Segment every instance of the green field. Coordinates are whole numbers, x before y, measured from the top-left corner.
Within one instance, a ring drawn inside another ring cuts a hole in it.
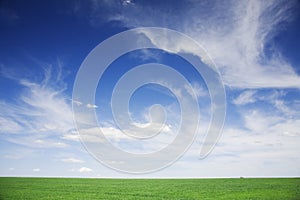
[[[232,179],[91,179],[69,178],[0,178],[0,199],[14,199],[18,200],[25,199],[268,199],[272,200],[277,199],[300,199],[300,178],[282,178],[256,179],[252,178]]]

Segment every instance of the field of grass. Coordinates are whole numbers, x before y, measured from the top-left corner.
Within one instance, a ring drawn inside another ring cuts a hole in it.
[[[68,178],[0,178],[0,199],[14,199],[18,200],[27,199],[116,199],[232,199],[281,199],[300,199],[300,178],[290,178],[250,179],[246,178],[240,179],[90,179]]]

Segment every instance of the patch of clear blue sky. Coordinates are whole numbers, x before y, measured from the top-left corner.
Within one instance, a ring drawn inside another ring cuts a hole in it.
[[[285,57],[291,64],[294,68],[298,75],[300,74],[300,61],[299,57],[300,41],[300,25],[299,27],[300,21],[300,5],[298,4],[297,3],[295,10],[296,10],[293,14],[293,20],[292,20],[288,23],[281,24],[280,27],[281,31],[277,34],[275,36],[269,43],[269,45],[273,45],[278,49],[279,49],[283,57]],[[266,50],[267,52],[269,46],[267,44],[266,46]]]
[[[125,29],[108,23],[93,27],[86,21],[73,14],[71,9],[67,1],[47,1],[46,3],[42,1],[33,1],[29,2],[21,1],[1,1],[1,10],[4,10],[1,15],[0,46],[0,55],[1,65],[9,69],[9,71],[30,77],[41,77],[43,70],[40,62],[47,64],[54,64],[57,59],[63,60],[64,72],[70,74],[66,78],[68,85],[71,86],[82,61],[95,46],[105,39]],[[1,94],[5,93],[12,88],[3,86],[7,84],[1,84]],[[14,15],[11,13],[16,13],[17,17],[11,20],[9,15]],[[72,88],[68,86],[68,93],[70,94]]]

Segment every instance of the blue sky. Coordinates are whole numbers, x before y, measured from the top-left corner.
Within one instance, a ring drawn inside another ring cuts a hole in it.
[[[300,57],[300,24],[299,1],[198,1],[194,0],[182,1],[87,0],[61,1],[0,1],[0,176],[130,177],[185,177],[300,176],[300,131]],[[174,139],[180,118],[180,106],[176,97],[185,89],[172,84],[167,88],[152,84],[139,88],[133,95],[129,104],[131,118],[140,126],[148,125],[150,105],[159,104],[165,106],[165,113],[168,117],[161,136],[149,141],[136,141],[128,140],[114,123],[110,103],[113,88],[122,75],[137,66],[151,62],[164,64],[171,67],[185,76],[192,86],[197,97],[201,116],[198,136],[189,150],[179,160],[169,167],[154,173],[137,176],[118,172],[102,165],[88,153],[80,141],[73,119],[72,104],[95,110],[100,124],[106,135],[115,146],[130,152],[148,153],[163,148]],[[192,47],[177,40],[171,47],[151,33],[144,34],[159,49],[146,49],[134,51],[120,57],[111,64],[100,81],[96,93],[95,102],[82,102],[72,99],[73,84],[80,66],[89,53],[99,44],[108,38],[123,31],[139,27],[159,27],[172,29],[184,33],[202,45],[218,68],[225,87],[227,104],[226,117],[221,137],[214,149],[205,159],[199,159],[199,154],[207,129],[211,115],[211,102],[207,87],[203,79],[188,62],[176,55],[183,50],[187,54],[194,54]],[[176,50],[168,52],[161,50],[171,48]]]

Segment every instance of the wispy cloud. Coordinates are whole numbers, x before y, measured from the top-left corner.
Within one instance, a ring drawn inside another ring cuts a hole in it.
[[[299,113],[296,111],[298,110],[300,105],[299,104],[297,98],[291,98],[286,90],[267,90],[269,91],[263,90],[243,90],[237,97],[232,100],[232,103],[238,106],[247,106],[252,103],[257,103],[256,107],[262,109],[260,110],[265,110],[260,106],[263,104],[267,105],[273,108],[272,113],[279,113],[284,117],[288,117],[286,118],[292,117],[296,118],[300,117]]]
[[[28,145],[27,144],[26,142],[30,143],[31,141],[31,144],[27,146],[39,147],[43,148],[52,147],[56,147],[61,148],[68,147],[68,145],[66,143],[51,139],[36,139],[32,141],[31,139],[33,138],[29,137],[30,139],[28,140],[24,139],[24,143],[20,142],[17,141],[19,140],[15,140],[13,139],[8,141],[16,141],[16,143]]]
[[[282,30],[281,24],[288,22],[293,18],[297,2],[295,1],[280,1],[270,0],[266,1],[230,1],[226,2],[213,1],[209,2],[187,1],[180,3],[172,4],[173,9],[169,9],[170,5],[158,4],[145,4],[141,2],[137,2],[133,5],[127,7],[112,0],[109,4],[98,1],[91,17],[94,21],[97,17],[96,13],[100,12],[102,7],[109,7],[110,12],[108,12],[109,20],[116,20],[122,22],[126,27],[156,26],[170,28],[183,32],[190,36],[204,46],[204,47],[220,69],[224,83],[230,87],[239,88],[299,88],[300,82],[300,78],[291,64],[282,57],[280,52],[273,46],[271,46],[272,51],[267,53],[266,48],[270,48],[271,41],[276,34]],[[194,48],[190,45],[178,40],[174,43],[171,37],[169,42],[164,38],[145,32],[144,34],[151,40],[153,44],[166,49],[172,49],[167,46],[172,43],[173,52],[194,52]]]
[[[255,102],[256,101],[256,97],[255,99],[254,94],[257,92],[254,90],[247,90],[243,92],[237,97],[237,98],[233,100],[233,103],[237,105],[243,105]]]
[[[52,73],[51,69],[45,69],[45,74],[43,80],[40,82],[35,82],[24,79],[20,79],[16,78],[15,80],[22,89],[18,95],[17,100],[8,102],[4,99],[0,101],[0,132],[5,134],[6,139],[12,142],[24,145],[40,147],[64,147],[68,146],[60,140],[53,139],[54,135],[62,135],[69,132],[74,129],[72,118],[72,112],[69,99],[64,93],[65,87],[61,79],[62,77],[60,69],[60,67],[55,77]],[[16,137],[9,134],[17,134]]]
[[[258,110],[252,110],[247,113],[243,113],[245,122],[245,127],[255,133],[261,133],[259,134],[267,133],[268,129],[278,123],[283,120],[283,118],[278,116],[274,116],[273,114],[269,115],[266,114],[261,112]]]
[[[73,131],[70,132],[62,135],[63,136],[59,137],[65,140],[74,141],[78,142],[80,141],[80,137],[78,133],[78,132],[73,130]]]
[[[61,159],[62,162],[71,163],[84,163],[84,161],[79,159],[73,158],[64,158],[66,159]]]

